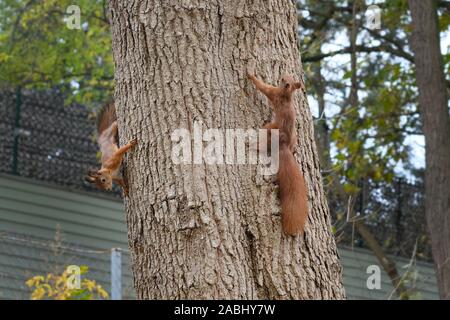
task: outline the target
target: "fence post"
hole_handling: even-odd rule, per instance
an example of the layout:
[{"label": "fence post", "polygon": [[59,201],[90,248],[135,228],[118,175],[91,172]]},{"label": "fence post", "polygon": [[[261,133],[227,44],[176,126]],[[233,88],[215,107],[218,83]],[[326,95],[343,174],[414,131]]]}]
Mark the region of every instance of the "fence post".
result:
[{"label": "fence post", "polygon": [[21,87],[19,86],[16,90],[15,112],[14,136],[13,155],[13,157],[12,174],[17,175],[18,173],[18,148],[19,142],[20,128],[21,108],[22,104],[21,93]]},{"label": "fence post", "polygon": [[119,248],[112,248],[111,251],[111,299],[114,300],[121,300],[122,298],[122,284],[121,265],[122,267],[121,258],[121,252]]}]

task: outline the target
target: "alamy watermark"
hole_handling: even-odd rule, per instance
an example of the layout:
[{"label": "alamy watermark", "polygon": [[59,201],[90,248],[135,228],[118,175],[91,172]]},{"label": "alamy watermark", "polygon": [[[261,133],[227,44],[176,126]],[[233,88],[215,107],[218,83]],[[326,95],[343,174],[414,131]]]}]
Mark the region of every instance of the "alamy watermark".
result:
[{"label": "alamy watermark", "polygon": [[369,290],[380,290],[381,288],[381,270],[379,266],[377,265],[369,265],[366,270],[366,273],[371,275],[367,278],[366,285]]},{"label": "alamy watermark", "polygon": [[[171,135],[172,147],[172,153],[171,157],[174,164],[238,165],[258,165],[258,170],[261,175],[273,175],[278,172],[279,164],[279,159],[278,155],[279,147],[279,129],[270,130],[262,129],[257,130],[253,129],[209,129],[203,130],[203,123],[199,121],[194,122],[192,133],[187,129],[182,128],[174,130]],[[268,147],[268,140],[270,136],[270,147]]]},{"label": "alamy watermark", "polygon": [[71,5],[66,8],[66,12],[65,21],[67,28],[72,29],[70,30],[77,29],[81,29],[81,8],[77,5]]},{"label": "alamy watermark", "polygon": [[81,287],[81,270],[79,266],[75,265],[69,265],[66,269],[66,271],[68,275],[66,285],[68,289],[80,289]]},{"label": "alamy watermark", "polygon": [[371,30],[377,30],[381,29],[381,10],[379,6],[375,5],[372,5],[367,8],[365,15],[366,19],[366,27]]}]

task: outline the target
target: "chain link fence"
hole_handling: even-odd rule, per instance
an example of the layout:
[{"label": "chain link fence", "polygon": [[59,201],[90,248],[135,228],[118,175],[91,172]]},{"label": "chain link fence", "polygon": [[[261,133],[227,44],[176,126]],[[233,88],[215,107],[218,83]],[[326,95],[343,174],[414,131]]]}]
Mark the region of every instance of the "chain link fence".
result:
[{"label": "chain link fence", "polygon": [[[424,188],[422,183],[418,182],[413,183],[400,179],[396,179],[391,183],[376,184],[368,183],[363,183],[359,186],[361,191],[355,199],[346,204],[338,203],[330,201],[330,207],[335,223],[337,240],[339,244],[355,247],[367,248],[365,241],[357,232],[353,222],[357,220],[364,220],[366,226],[378,241],[385,253],[403,257],[409,257],[414,253],[419,260],[432,261],[431,245],[426,225],[424,199]],[[348,209],[355,213],[355,218],[348,218]]]},{"label": "chain link fence", "polygon": [[[83,180],[89,169],[99,168],[100,164],[97,158],[98,146],[95,138],[96,130],[95,110],[90,110],[86,107],[78,104],[65,104],[64,94],[57,90],[38,91],[19,89],[0,90],[0,172],[26,177],[48,182],[72,189],[87,190],[91,192],[101,192]],[[120,188],[116,187],[115,191],[106,195],[120,197]]]},{"label": "chain link fence", "polygon": [[7,231],[0,231],[0,299],[30,299],[31,289],[26,285],[26,281],[34,276],[52,274],[60,275],[69,265],[88,266],[88,273],[80,276],[97,282],[109,293],[109,297],[113,299],[134,299],[133,280],[130,267],[130,255],[127,250],[119,248],[96,249],[60,240],[57,231],[55,239],[51,240],[19,234]]}]

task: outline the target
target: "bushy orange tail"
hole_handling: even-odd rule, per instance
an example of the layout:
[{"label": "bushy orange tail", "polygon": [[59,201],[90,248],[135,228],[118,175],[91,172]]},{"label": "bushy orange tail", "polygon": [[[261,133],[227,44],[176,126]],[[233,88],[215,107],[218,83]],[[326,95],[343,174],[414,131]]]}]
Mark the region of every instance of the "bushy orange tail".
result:
[{"label": "bushy orange tail", "polygon": [[303,233],[308,214],[307,195],[304,178],[292,153],[287,146],[280,146],[279,157],[279,164],[278,179],[282,212],[282,221],[283,229],[286,234],[294,236]]},{"label": "bushy orange tail", "polygon": [[[104,131],[110,127],[112,123],[116,121],[117,119],[114,102],[110,102],[103,106],[101,110],[99,112],[97,116],[97,130],[99,135],[101,135]],[[117,145],[119,141],[118,135],[117,133],[115,138]]]}]

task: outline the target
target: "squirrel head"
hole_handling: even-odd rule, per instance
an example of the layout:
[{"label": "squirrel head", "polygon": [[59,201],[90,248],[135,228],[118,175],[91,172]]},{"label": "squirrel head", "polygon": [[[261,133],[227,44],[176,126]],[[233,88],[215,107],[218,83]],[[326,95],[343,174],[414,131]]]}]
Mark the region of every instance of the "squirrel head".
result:
[{"label": "squirrel head", "polygon": [[97,171],[93,170],[89,170],[88,176],[84,177],[87,182],[95,184],[97,187],[103,190],[111,190],[112,188],[112,175],[111,170],[107,169],[101,169]]},{"label": "squirrel head", "polygon": [[285,91],[285,93],[290,95],[296,90],[301,88],[303,83],[295,81],[293,77],[288,74],[284,74],[281,78],[280,80],[279,87]]}]

